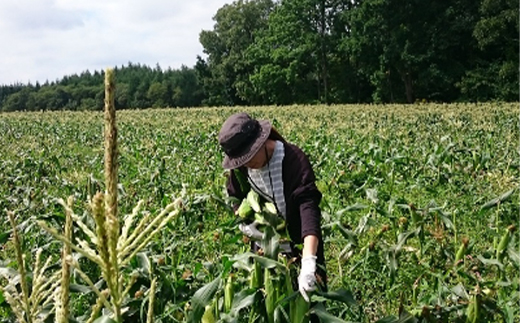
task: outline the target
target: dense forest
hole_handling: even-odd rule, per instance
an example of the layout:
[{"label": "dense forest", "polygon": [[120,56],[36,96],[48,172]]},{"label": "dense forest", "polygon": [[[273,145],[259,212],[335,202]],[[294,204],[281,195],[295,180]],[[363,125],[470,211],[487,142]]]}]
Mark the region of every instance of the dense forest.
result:
[{"label": "dense forest", "polygon": [[[215,15],[213,29],[200,32],[199,40],[204,49],[205,58],[197,57],[196,66],[164,69],[130,62],[125,66],[116,67],[117,86],[116,99],[117,108],[182,107],[232,105],[250,105],[335,103],[445,102],[519,101],[518,67],[519,59],[519,3],[515,0],[458,0],[446,1],[424,0],[239,0],[221,7]],[[103,107],[103,71],[85,72],[42,84],[13,84],[0,86],[0,111],[35,110],[97,110]]]}]

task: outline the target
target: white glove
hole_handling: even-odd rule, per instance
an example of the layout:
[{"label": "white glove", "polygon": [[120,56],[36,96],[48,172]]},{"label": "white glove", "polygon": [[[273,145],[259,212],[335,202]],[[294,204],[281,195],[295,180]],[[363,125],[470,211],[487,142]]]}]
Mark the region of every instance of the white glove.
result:
[{"label": "white glove", "polygon": [[301,261],[301,269],[300,274],[298,280],[299,286],[299,290],[303,298],[309,303],[309,298],[307,292],[315,290],[316,276],[315,277],[316,267],[316,262],[317,256],[304,256]]},{"label": "white glove", "polygon": [[255,221],[250,224],[246,224],[240,223],[238,227],[240,231],[242,231],[244,235],[245,235],[254,240],[262,240],[264,234],[259,230],[257,228],[258,223]]}]

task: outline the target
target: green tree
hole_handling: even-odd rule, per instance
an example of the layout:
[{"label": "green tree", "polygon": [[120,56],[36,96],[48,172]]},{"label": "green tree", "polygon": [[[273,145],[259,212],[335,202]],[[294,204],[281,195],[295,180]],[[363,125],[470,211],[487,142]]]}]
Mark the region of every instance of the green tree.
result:
[{"label": "green tree", "polygon": [[261,32],[253,45],[247,50],[247,58],[254,63],[255,68],[251,78],[253,91],[264,103],[273,104],[308,103],[319,100],[319,94],[320,72],[319,68],[321,51],[319,33],[317,24],[316,1],[312,0],[297,1],[289,0],[280,3],[269,17],[269,28]]},{"label": "green tree", "polygon": [[126,83],[117,83],[115,94],[115,105],[116,109],[125,109],[130,107],[131,92],[129,90],[130,86]]},{"label": "green tree", "polygon": [[150,86],[147,92],[146,99],[147,97],[148,101],[152,103],[152,107],[164,107],[166,106],[167,96],[167,89],[166,85],[160,82],[156,81],[155,80]]},{"label": "green tree", "polygon": [[517,101],[519,97],[518,77],[519,47],[519,5],[518,1],[508,0],[482,0],[479,8],[480,18],[474,28],[473,35],[478,44],[478,55],[473,68],[468,70],[459,85],[466,100],[485,101],[495,99],[509,101]]},{"label": "green tree", "polygon": [[26,106],[31,94],[31,91],[29,87],[23,87],[22,89],[10,95],[6,98],[1,111],[9,112],[13,111],[17,111],[26,110]]},{"label": "green tree", "polygon": [[477,3],[465,0],[448,2],[408,0],[404,1],[388,0],[358,0],[346,14],[350,29],[343,45],[353,62],[370,81],[374,87],[373,98],[376,102],[414,102],[417,97],[424,99],[444,101],[457,98],[455,84],[461,77],[471,57],[473,47],[471,33],[475,22]]},{"label": "green tree", "polygon": [[347,54],[343,42],[348,35],[349,26],[346,12],[352,8],[352,2],[339,0],[306,0],[302,1],[288,0],[280,3],[271,14],[268,22],[269,28],[260,33],[253,45],[248,48],[246,56],[256,68],[251,76],[252,92],[261,103],[277,104],[308,103],[322,102],[327,103],[359,102],[367,100],[369,84],[357,70]]},{"label": "green tree", "polygon": [[169,89],[172,105],[180,107],[192,107],[199,106],[203,99],[203,94],[202,87],[199,83],[196,70],[185,66],[181,66],[180,70],[171,71],[168,75],[170,81],[169,85]]},{"label": "green tree", "polygon": [[214,17],[215,25],[212,31],[205,30],[200,33],[199,39],[204,49],[204,53],[208,55],[207,62],[207,73],[198,75],[205,77],[199,82],[204,85],[204,90],[208,97],[205,103],[215,105],[225,105],[244,104],[248,103],[246,93],[250,86],[249,76],[253,68],[249,62],[243,58],[247,48],[253,43],[258,32],[267,28],[267,20],[273,7],[273,2],[269,0],[260,0],[244,1],[240,0],[226,5],[219,9]]}]

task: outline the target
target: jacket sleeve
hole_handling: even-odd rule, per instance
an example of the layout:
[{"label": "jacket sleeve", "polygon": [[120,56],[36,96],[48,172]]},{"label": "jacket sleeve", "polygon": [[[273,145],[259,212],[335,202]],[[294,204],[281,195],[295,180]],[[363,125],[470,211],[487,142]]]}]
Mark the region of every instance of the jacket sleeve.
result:
[{"label": "jacket sleeve", "polygon": [[321,211],[319,206],[322,196],[315,183],[315,175],[307,156],[300,150],[297,155],[297,161],[300,167],[295,167],[292,169],[298,169],[298,172],[294,178],[296,181],[294,190],[292,194],[292,198],[299,210],[301,221],[301,236],[302,240],[308,235],[314,235],[321,239]]}]

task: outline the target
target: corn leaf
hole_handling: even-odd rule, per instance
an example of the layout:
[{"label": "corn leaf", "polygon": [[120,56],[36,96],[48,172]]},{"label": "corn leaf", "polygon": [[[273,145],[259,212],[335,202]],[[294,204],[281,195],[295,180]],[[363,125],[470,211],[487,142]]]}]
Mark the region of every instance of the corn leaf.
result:
[{"label": "corn leaf", "polygon": [[237,261],[235,262],[242,263],[248,261],[251,259],[255,259],[256,260],[260,263],[263,268],[269,268],[269,269],[277,267],[280,269],[284,269],[285,268],[283,264],[282,264],[277,261],[264,257],[254,254],[250,252],[246,252],[238,255],[233,258],[232,260]]},{"label": "corn leaf", "polygon": [[376,323],[417,323],[418,321],[417,319],[407,312],[405,311],[397,318],[394,316],[389,316],[381,319],[375,322]]},{"label": "corn leaf", "polygon": [[118,323],[109,317],[109,316],[104,315],[100,317],[95,320],[94,323]]},{"label": "corn leaf", "polygon": [[416,229],[416,230],[404,232],[400,234],[399,235],[397,241],[398,239],[398,241],[395,247],[395,251],[398,252],[402,249],[403,246],[410,237],[415,236],[419,234],[419,230]]},{"label": "corn leaf", "polygon": [[190,322],[199,322],[204,314],[205,308],[206,305],[210,304],[215,294],[219,288],[222,283],[222,277],[218,277],[211,282],[207,284],[195,292],[192,299],[192,310],[190,318]]},{"label": "corn leaf", "polygon": [[484,204],[481,208],[481,210],[486,210],[497,206],[501,203],[508,200],[512,195],[515,190],[515,188],[504,193],[500,196],[493,199]]},{"label": "corn leaf", "polygon": [[230,312],[233,313],[238,314],[238,312],[242,309],[247,307],[255,303],[255,298],[257,294],[256,290],[249,289],[245,289],[235,294],[234,298],[233,299],[232,307]]},{"label": "corn leaf", "polygon": [[482,256],[483,255],[478,255],[477,258],[479,260],[486,266],[495,265],[499,267],[501,269],[503,268],[503,264],[499,261],[495,259],[487,259]]},{"label": "corn leaf", "polygon": [[379,201],[377,191],[377,189],[366,189],[366,193],[367,199],[368,199],[375,204],[377,204]]},{"label": "corn leaf", "polygon": [[465,300],[469,300],[469,295],[467,292],[465,287],[460,283],[458,285],[454,286],[451,290],[453,294],[460,298]]},{"label": "corn leaf", "polygon": [[355,300],[351,291],[344,289],[338,289],[340,290],[326,292],[316,291],[315,293],[329,300],[331,300],[341,302],[350,306],[356,306],[357,304]]},{"label": "corn leaf", "polygon": [[4,232],[0,233],[0,244],[5,244],[8,240],[11,234],[11,232],[9,231]]},{"label": "corn leaf", "polygon": [[347,229],[340,223],[338,223],[337,226],[338,231],[340,232],[343,237],[355,244],[357,242],[356,235],[352,231]]},{"label": "corn leaf", "polygon": [[261,247],[262,247],[266,256],[267,257],[271,259],[276,259],[277,257],[278,252],[279,248],[279,236],[271,226],[267,226],[264,231],[264,239],[261,243]]},{"label": "corn leaf", "polygon": [[314,314],[319,317],[321,323],[354,323],[351,321],[345,321],[339,318],[334,316],[326,311],[326,310],[323,305],[324,304],[319,304],[311,308],[310,312]]},{"label": "corn leaf", "polygon": [[145,275],[149,275],[150,274],[151,264],[149,259],[146,253],[140,252],[136,255],[138,266],[138,267]]},{"label": "corn leaf", "polygon": [[507,252],[509,258],[516,267],[519,268],[520,266],[520,254],[518,251],[518,250],[511,246],[508,247]]},{"label": "corn leaf", "polygon": [[69,287],[69,291],[72,292],[77,292],[85,294],[91,293],[92,291],[92,289],[88,286],[76,284],[70,284]]},{"label": "corn leaf", "polygon": [[368,206],[364,204],[358,203],[351,205],[336,212],[336,215],[339,216],[343,215],[343,213],[348,212],[356,211],[366,209]]},{"label": "corn leaf", "polygon": [[513,323],[515,319],[514,312],[515,314],[515,309],[514,307],[507,304],[505,306],[504,315],[504,319],[506,323]]}]

